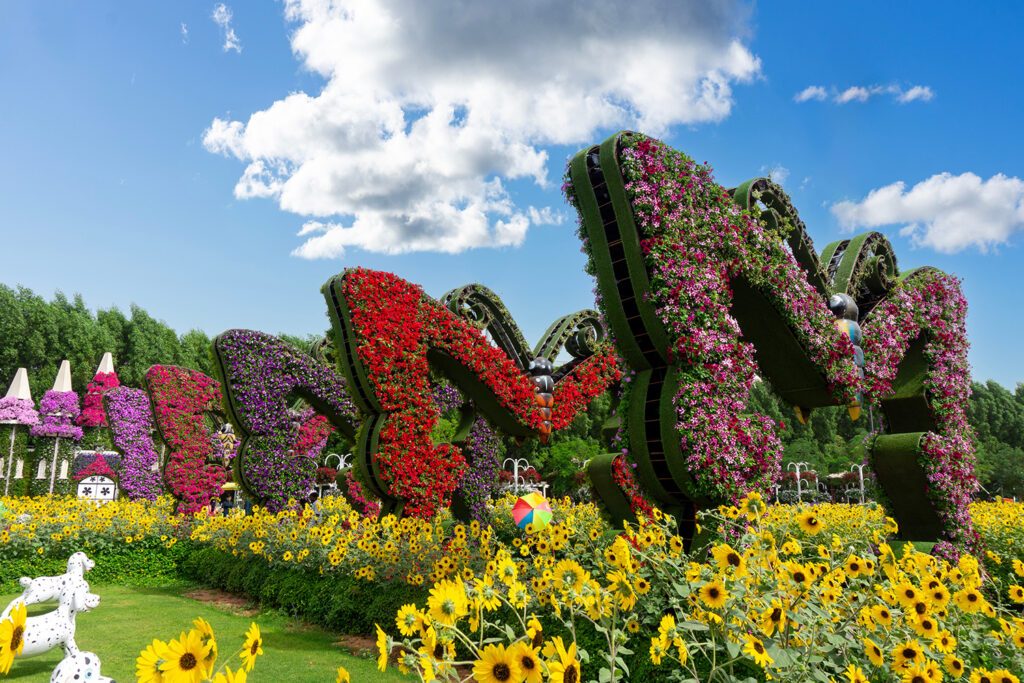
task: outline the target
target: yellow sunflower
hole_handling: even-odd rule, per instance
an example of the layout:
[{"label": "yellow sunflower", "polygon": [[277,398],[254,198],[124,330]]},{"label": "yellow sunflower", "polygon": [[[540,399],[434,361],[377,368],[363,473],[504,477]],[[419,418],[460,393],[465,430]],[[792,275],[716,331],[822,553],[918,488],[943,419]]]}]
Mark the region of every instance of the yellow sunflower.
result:
[{"label": "yellow sunflower", "polygon": [[136,673],[139,683],[163,683],[165,679],[160,667],[164,660],[158,653],[162,650],[167,647],[167,643],[154,639],[153,643],[140,652],[140,656],[136,660],[137,671]]},{"label": "yellow sunflower", "polygon": [[413,636],[421,631],[424,623],[424,616],[418,609],[416,605],[411,603],[402,606],[399,610],[396,617],[396,625],[402,635],[407,636]]},{"label": "yellow sunflower", "polygon": [[418,653],[431,664],[430,671],[436,670],[442,672],[447,672],[451,665],[449,661],[454,660],[455,654],[454,644],[450,641],[442,640],[432,626],[427,628],[424,633]]},{"label": "yellow sunflower", "polygon": [[509,681],[519,681],[523,678],[520,666],[513,652],[506,650],[505,646],[491,644],[486,646],[483,650],[478,652],[478,659],[474,662],[473,675],[474,679],[480,683],[505,683]]},{"label": "yellow sunflower", "polygon": [[813,536],[824,530],[826,526],[817,516],[813,510],[807,510],[797,515],[796,520],[800,528],[806,533]]},{"label": "yellow sunflower", "polygon": [[253,668],[255,661],[258,656],[263,654],[261,633],[257,624],[252,622],[246,634],[246,638],[240,656],[245,667],[246,672],[250,672]]},{"label": "yellow sunflower", "polygon": [[27,613],[27,609],[24,603],[20,603],[10,614],[7,620],[0,623],[0,673],[7,674],[12,666],[13,659],[22,652],[24,644],[23,638]]},{"label": "yellow sunflower", "polygon": [[788,561],[783,564],[790,579],[795,583],[807,587],[814,581],[813,567],[810,565],[805,565],[792,561]]},{"label": "yellow sunflower", "polygon": [[750,492],[744,499],[740,501],[739,508],[739,513],[747,518],[748,520],[753,521],[765,512],[767,507],[760,493],[756,492]]},{"label": "yellow sunflower", "polygon": [[923,664],[916,663],[912,664],[908,664],[902,673],[902,679],[903,683],[932,683],[932,679],[928,676],[927,667]]},{"label": "yellow sunflower", "polygon": [[727,544],[712,547],[711,552],[718,566],[718,570],[723,572],[731,567],[734,571],[736,577],[741,578],[746,575],[746,566],[744,556]]},{"label": "yellow sunflower", "polygon": [[700,599],[709,607],[715,609],[721,608],[725,603],[729,596],[729,594],[720,580],[717,577],[700,588],[699,593]]},{"label": "yellow sunflower", "polygon": [[898,644],[893,648],[892,653],[894,660],[893,666],[898,671],[900,671],[909,665],[915,663],[920,662],[924,656],[920,645],[916,639],[911,639]]},{"label": "yellow sunflower", "polygon": [[905,581],[900,583],[895,587],[894,592],[896,598],[903,607],[909,609],[913,603],[921,599],[921,592],[910,582]]},{"label": "yellow sunflower", "polygon": [[204,663],[210,647],[203,645],[200,633],[196,630],[192,630],[187,634],[182,632],[179,639],[173,639],[164,647],[157,652],[164,661],[160,666],[165,679],[177,682],[188,683],[198,683],[207,676]]},{"label": "yellow sunflower", "polygon": [[523,677],[521,680],[527,683],[541,683],[542,679],[542,670],[539,653],[538,649],[533,647],[527,642],[518,642],[509,649],[509,652],[518,664]]},{"label": "yellow sunflower", "polygon": [[861,574],[866,572],[865,564],[862,558],[852,553],[847,559],[844,566],[846,572],[850,578],[855,578]]},{"label": "yellow sunflower", "polygon": [[212,672],[218,655],[217,643],[211,625],[203,617],[198,617],[193,622],[196,629],[199,632],[203,645],[208,647],[209,652],[204,663],[207,672]]},{"label": "yellow sunflower", "polygon": [[377,661],[379,670],[382,672],[386,670],[390,648],[388,644],[388,638],[386,633],[375,623],[377,639],[376,643],[378,650],[378,657]]},{"label": "yellow sunflower", "polygon": [[782,603],[777,599],[773,599],[771,606],[762,613],[759,625],[762,633],[767,637],[771,636],[773,632],[780,631],[785,628],[786,622],[786,612]]},{"label": "yellow sunflower", "polygon": [[995,683],[1020,683],[1019,678],[1008,670],[1006,669],[998,669],[991,672],[991,676]]},{"label": "yellow sunflower", "polygon": [[892,616],[888,608],[884,605],[875,605],[870,610],[870,614],[873,621],[878,624],[888,628],[892,625]]},{"label": "yellow sunflower", "polygon": [[468,599],[460,577],[455,581],[444,580],[437,583],[431,588],[428,600],[429,617],[437,622],[449,626],[454,625],[457,620],[468,614]]},{"label": "yellow sunflower", "polygon": [[861,668],[851,663],[843,673],[849,683],[870,683]]},{"label": "yellow sunflower", "polygon": [[555,658],[548,665],[550,678],[548,683],[578,683],[581,679],[581,667],[577,657],[575,642],[571,643],[567,651],[561,637],[554,637],[552,641],[555,651]]},{"label": "yellow sunflower", "polygon": [[637,595],[625,572],[617,570],[608,573],[606,577],[609,582],[609,590],[613,592],[617,599],[620,609],[630,611],[635,605],[637,601]]},{"label": "yellow sunflower", "polygon": [[743,647],[743,652],[751,656],[760,667],[766,668],[775,662],[766,652],[763,642],[754,636],[745,633],[743,637],[746,642]]},{"label": "yellow sunflower", "polygon": [[881,667],[884,663],[884,659],[882,651],[876,643],[870,639],[864,638],[863,640],[865,652],[874,667]]},{"label": "yellow sunflower", "polygon": [[1011,600],[1016,603],[1024,603],[1024,587],[1017,585],[1011,585],[1009,588],[1008,594]]},{"label": "yellow sunflower", "polygon": [[531,616],[527,623],[527,635],[530,643],[533,648],[539,648],[543,643],[543,628],[536,616]]},{"label": "yellow sunflower", "polygon": [[652,636],[649,652],[651,662],[655,665],[660,665],[662,660],[667,654],[667,643],[661,636]]},{"label": "yellow sunflower", "polygon": [[948,630],[942,630],[934,636],[931,645],[937,651],[944,654],[951,654],[955,649],[957,641]]},{"label": "yellow sunflower", "polygon": [[231,671],[230,667],[225,667],[225,671],[217,674],[212,683],[246,683],[247,677],[246,671],[241,668],[234,672]]},{"label": "yellow sunflower", "polygon": [[966,613],[974,613],[983,610],[985,605],[985,601],[981,593],[975,588],[966,588],[956,592],[953,596],[953,601],[960,609]]},{"label": "yellow sunflower", "polygon": [[943,660],[943,666],[948,673],[955,678],[958,678],[962,676],[965,670],[963,661],[957,657],[949,653]]},{"label": "yellow sunflower", "polygon": [[350,683],[350,674],[343,666],[339,666],[337,670],[336,680],[335,683]]},{"label": "yellow sunflower", "polygon": [[559,561],[555,566],[553,572],[554,584],[557,589],[567,591],[572,590],[579,591],[589,577],[586,571],[576,562],[572,560],[567,559]]}]

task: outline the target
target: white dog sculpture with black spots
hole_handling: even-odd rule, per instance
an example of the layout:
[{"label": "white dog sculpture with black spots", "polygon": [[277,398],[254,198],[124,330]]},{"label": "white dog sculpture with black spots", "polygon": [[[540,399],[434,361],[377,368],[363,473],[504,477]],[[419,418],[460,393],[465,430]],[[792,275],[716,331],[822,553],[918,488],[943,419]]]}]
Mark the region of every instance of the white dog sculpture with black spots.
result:
[{"label": "white dog sculpture with black spots", "polygon": [[76,552],[67,560],[67,573],[56,576],[48,576],[32,578],[23,577],[18,580],[23,589],[22,594],[8,605],[0,616],[0,621],[7,619],[11,611],[21,604],[29,605],[58,600],[61,592],[68,581],[72,579],[82,579],[85,573],[91,570],[95,566],[95,562],[86,556],[85,552]]},{"label": "white dog sculpture with black spots", "polygon": [[53,671],[49,683],[116,683],[113,679],[103,676],[100,669],[101,665],[100,660],[95,653],[82,651],[75,655],[66,656]]},{"label": "white dog sculpture with black spots", "polygon": [[58,608],[46,614],[27,618],[23,636],[24,644],[20,657],[30,657],[47,652],[61,645],[67,658],[80,654],[75,641],[76,615],[93,609],[99,605],[100,597],[90,592],[88,584],[84,579],[71,576],[60,591]]}]

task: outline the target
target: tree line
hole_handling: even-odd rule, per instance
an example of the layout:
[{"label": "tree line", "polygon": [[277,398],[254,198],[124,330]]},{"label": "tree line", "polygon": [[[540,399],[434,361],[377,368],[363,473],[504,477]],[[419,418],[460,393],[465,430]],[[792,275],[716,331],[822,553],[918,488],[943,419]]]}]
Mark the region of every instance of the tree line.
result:
[{"label": "tree line", "polygon": [[[138,387],[143,385],[145,373],[152,364],[172,364],[194,369],[213,377],[209,336],[197,328],[181,335],[134,303],[126,315],[115,307],[90,311],[79,294],[70,299],[59,291],[49,302],[25,287],[10,288],[0,283],[0,382],[9,383],[18,367],[27,367],[34,399],[39,400],[52,385],[62,359],[71,362],[73,388],[83,394],[104,352],[112,351],[120,383]],[[979,479],[988,494],[1024,497],[1024,384],[1018,383],[1013,392],[991,380],[973,384],[967,415],[975,434]],[[775,396],[767,382],[757,382],[751,392],[750,411],[763,413],[783,426],[779,432],[784,448],[784,463],[803,461],[820,473],[844,471],[863,458],[858,446],[871,428],[872,415],[866,409],[860,420],[852,421],[843,407],[813,410],[806,425],[800,424],[791,408]],[[542,473],[556,491],[571,489],[578,481],[579,463],[605,450],[614,401],[607,395],[598,398],[569,428],[553,435],[549,445],[543,446],[533,439],[519,445],[508,439],[502,448],[507,456],[524,457]],[[280,337],[305,350],[318,335],[310,334],[304,338],[280,333]]]}]

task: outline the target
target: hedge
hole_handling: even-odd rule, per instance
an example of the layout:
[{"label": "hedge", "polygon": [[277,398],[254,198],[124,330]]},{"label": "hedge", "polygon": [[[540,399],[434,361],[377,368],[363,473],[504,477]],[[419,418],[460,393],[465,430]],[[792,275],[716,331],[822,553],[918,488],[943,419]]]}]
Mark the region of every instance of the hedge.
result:
[{"label": "hedge", "polygon": [[213,548],[204,548],[187,555],[179,566],[180,576],[211,587],[249,598],[266,608],[277,608],[339,633],[359,635],[373,634],[375,623],[393,631],[395,615],[402,605],[413,602],[423,607],[429,594],[428,589],[398,582],[382,585],[348,576],[327,574],[283,566],[273,566],[262,558],[252,557],[240,558]]},{"label": "hedge", "polygon": [[[82,548],[96,564],[86,577],[91,583],[104,584],[159,586],[180,580],[179,568],[184,558],[195,551],[191,542],[179,542],[168,548],[166,544],[154,539],[144,539],[131,544],[109,544],[100,549],[94,546]],[[26,557],[4,557],[0,563],[0,593],[20,593],[22,589],[17,579],[26,576],[32,577],[57,575],[66,572],[67,555],[55,556],[45,553]]]}]

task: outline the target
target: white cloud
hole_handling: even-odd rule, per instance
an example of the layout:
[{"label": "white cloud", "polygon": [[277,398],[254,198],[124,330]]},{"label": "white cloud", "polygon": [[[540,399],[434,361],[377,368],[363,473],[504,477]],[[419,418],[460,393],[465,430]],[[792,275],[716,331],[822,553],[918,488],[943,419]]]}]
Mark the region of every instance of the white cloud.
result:
[{"label": "white cloud", "polygon": [[182,44],[187,44],[189,40],[189,33],[188,28],[185,22],[181,22],[180,27],[180,31],[182,39]]},{"label": "white cloud", "polygon": [[222,46],[223,51],[235,50],[239,54],[242,49],[240,41],[231,24],[233,13],[224,3],[219,3],[214,7],[212,18],[217,25],[220,26],[224,34],[224,42]]},{"label": "white cloud", "polygon": [[790,175],[790,170],[780,164],[776,164],[770,167],[764,165],[760,169],[762,173],[767,172],[770,179],[780,185],[783,185]]},{"label": "white cloud", "polygon": [[934,97],[934,93],[929,86],[915,85],[906,90],[895,84],[883,85],[873,84],[862,86],[851,86],[841,90],[833,85],[828,88],[818,85],[812,85],[795,94],[793,99],[797,104],[813,100],[818,101],[824,101],[829,98],[830,92],[833,103],[838,104],[846,104],[852,102],[865,102],[874,97],[886,94],[891,95],[897,103],[907,103],[918,100],[923,101],[929,101]]},{"label": "white cloud", "polygon": [[983,253],[996,246],[1008,243],[1013,234],[1024,233],[1024,180],[997,174],[986,180],[969,172],[957,176],[947,173],[937,174],[915,185],[907,192],[905,183],[899,182],[873,190],[860,202],[842,201],[830,208],[845,230],[903,224],[899,234],[909,237],[917,244],[945,253],[955,253],[973,245]]},{"label": "white cloud", "polygon": [[896,99],[901,103],[907,103],[915,100],[930,101],[934,96],[934,94],[930,87],[926,86],[915,86],[902,93]]},{"label": "white cloud", "polygon": [[545,207],[538,209],[531,205],[526,212],[531,225],[560,225],[565,221],[566,217],[564,213],[556,212],[550,207]]},{"label": "white cloud", "polygon": [[855,86],[847,89],[838,94],[834,97],[834,101],[838,104],[844,104],[853,101],[863,102],[867,101],[872,94],[876,94],[873,90],[865,87]]},{"label": "white cloud", "polygon": [[812,100],[822,101],[828,98],[828,94],[825,88],[821,86],[809,86],[794,96],[794,101],[800,103]]},{"label": "white cloud", "polygon": [[520,244],[529,226],[558,220],[549,207],[517,207],[509,192],[509,183],[526,179],[549,189],[547,145],[584,145],[621,126],[663,135],[672,125],[720,121],[731,112],[733,86],[760,75],[760,63],[738,36],[746,30],[735,18],[744,14],[728,0],[710,3],[657,0],[626,5],[610,0],[591,0],[586,3],[464,3],[453,0],[285,0],[285,17],[295,23],[291,47],[304,66],[327,80],[319,94],[290,93],[243,121],[215,118],[204,134],[204,147],[248,164],[234,191],[237,197],[273,197],[282,209],[311,218],[298,233],[307,240],[293,252],[307,258],[340,256],[350,246],[387,253],[429,250],[456,252],[469,248]]}]

